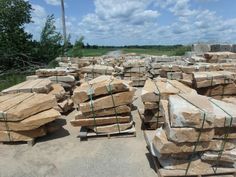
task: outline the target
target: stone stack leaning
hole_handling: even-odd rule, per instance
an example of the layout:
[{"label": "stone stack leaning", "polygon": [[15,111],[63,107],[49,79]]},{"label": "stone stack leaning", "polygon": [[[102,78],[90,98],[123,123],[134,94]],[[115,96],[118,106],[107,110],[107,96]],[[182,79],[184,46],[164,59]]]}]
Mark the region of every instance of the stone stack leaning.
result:
[{"label": "stone stack leaning", "polygon": [[213,173],[212,169],[217,167],[219,171],[224,167],[234,169],[236,160],[236,114],[235,105],[204,96],[193,94],[180,94],[169,96],[168,100],[161,100],[161,110],[165,120],[164,128],[157,129],[152,142],[155,153],[164,169],[179,170],[184,174],[186,170],[190,173],[195,174],[199,174],[199,169],[202,173],[211,171]]},{"label": "stone stack leaning", "polygon": [[121,132],[131,128],[133,125],[133,121],[131,115],[131,108],[135,91],[135,89],[129,86],[125,81],[116,79],[112,77],[108,76],[101,76],[92,80],[88,83],[85,83],[75,89],[72,98],[75,105],[78,105],[78,111],[76,115],[74,120],[70,121],[73,126],[79,126],[86,127],[91,130],[97,133],[106,133]]},{"label": "stone stack leaning", "polygon": [[146,81],[141,94],[141,98],[144,105],[144,111],[140,110],[139,110],[141,114],[141,118],[143,119],[144,124],[148,125],[150,129],[155,129],[162,126],[164,121],[164,119],[160,109],[160,101],[163,100],[167,100],[171,94],[172,95],[173,95],[181,93],[186,93],[197,94],[196,91],[181,83],[175,80],[170,80],[162,78],[158,78],[153,80],[149,79]]},{"label": "stone stack leaning", "polygon": [[45,136],[49,131],[50,125],[60,117],[60,113],[54,109],[53,109],[57,104],[55,96],[45,94],[29,93],[17,93],[13,94],[7,94],[0,97],[0,142],[7,142],[26,141],[30,141],[37,137]]}]

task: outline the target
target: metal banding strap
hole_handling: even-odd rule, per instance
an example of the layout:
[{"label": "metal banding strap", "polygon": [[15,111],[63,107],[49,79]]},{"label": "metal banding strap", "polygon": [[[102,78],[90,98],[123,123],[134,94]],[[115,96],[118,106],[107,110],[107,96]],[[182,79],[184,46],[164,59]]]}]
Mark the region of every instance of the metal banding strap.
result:
[{"label": "metal banding strap", "polygon": [[112,92],[112,87],[111,82],[114,80],[112,80],[108,83],[110,84],[106,86],[108,92],[111,96],[113,104],[113,108],[115,113],[117,126],[119,132],[120,134],[120,128],[119,121],[117,115],[118,115],[117,112],[115,103],[114,98]]},{"label": "metal banding strap", "polygon": [[183,99],[197,108],[203,113],[203,119],[200,129],[197,139],[196,143],[195,143],[193,151],[191,155],[190,156],[188,164],[185,172],[185,176],[187,175],[189,168],[191,164],[193,158],[196,152],[197,147],[200,141],[201,133],[202,135],[202,130],[203,130],[206,118],[206,113],[203,109],[199,108],[199,107],[188,100],[179,94],[176,94]]},{"label": "metal banding strap", "polygon": [[170,74],[171,78],[170,78],[172,81],[173,77],[173,66],[171,65],[169,65],[169,69],[171,70]]},{"label": "metal banding strap", "polygon": [[226,133],[224,134],[224,138],[222,143],[221,146],[220,151],[218,153],[217,159],[216,161],[215,168],[213,168],[214,172],[216,173],[219,161],[221,159],[223,152],[225,148],[226,141],[228,137],[231,126],[232,128],[233,116],[224,109],[218,105],[218,104],[211,100],[213,99],[211,98],[208,100],[213,103],[213,104],[219,108],[230,117],[225,117],[224,124],[224,128],[228,128]]},{"label": "metal banding strap", "polygon": [[87,95],[88,95],[90,99],[89,103],[90,107],[90,111],[91,110],[93,115],[94,125],[96,132],[97,133],[96,117],[95,113],[94,108],[93,96],[92,95],[94,94],[94,90],[90,84],[89,90],[88,88]]},{"label": "metal banding strap", "polygon": [[7,120],[8,122],[7,117],[7,113],[5,112],[0,112],[1,116],[2,114],[1,118],[2,116],[6,129],[6,133],[7,131],[8,138],[11,143],[12,140],[10,134],[10,130],[8,124]]},{"label": "metal banding strap", "polygon": [[160,114],[160,106],[161,94],[159,89],[155,81],[153,81],[157,89],[158,93],[157,95],[159,95],[158,100],[158,104],[157,102],[158,106],[158,112],[156,125],[158,126],[159,125],[159,121],[158,123],[159,119],[158,121]]}]

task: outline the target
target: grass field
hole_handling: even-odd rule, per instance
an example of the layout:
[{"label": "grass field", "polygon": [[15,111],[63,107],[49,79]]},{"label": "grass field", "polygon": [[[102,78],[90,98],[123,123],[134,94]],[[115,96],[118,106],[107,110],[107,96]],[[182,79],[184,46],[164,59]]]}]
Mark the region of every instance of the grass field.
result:
[{"label": "grass field", "polygon": [[[83,56],[87,57],[100,56],[104,55],[110,51],[117,50],[114,48],[102,48],[92,49],[94,48],[89,49],[85,48],[86,49],[82,49],[82,52],[81,50]],[[72,50],[71,50],[69,51],[68,52],[68,56],[73,56]]]},{"label": "grass field", "polygon": [[184,46],[180,46],[178,47],[174,47],[158,48],[123,48],[122,51],[124,53],[131,53],[144,54],[155,55],[159,55],[178,56],[184,55],[186,51],[190,51],[192,49],[189,47]]},{"label": "grass field", "polygon": [[28,75],[30,74],[25,74],[13,73],[9,73],[11,74],[7,74],[0,76],[0,91],[1,91],[12,86],[24,81],[25,81],[27,75]]}]

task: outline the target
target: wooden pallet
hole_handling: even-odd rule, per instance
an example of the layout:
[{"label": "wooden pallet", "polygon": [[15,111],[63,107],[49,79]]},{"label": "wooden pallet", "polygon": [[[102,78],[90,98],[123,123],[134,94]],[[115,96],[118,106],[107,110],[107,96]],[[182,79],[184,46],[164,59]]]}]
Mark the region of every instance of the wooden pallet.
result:
[{"label": "wooden pallet", "polygon": [[135,126],[134,124],[132,127],[126,130],[119,132],[103,133],[96,133],[92,131],[86,127],[81,127],[80,130],[79,134],[78,138],[79,137],[81,141],[85,141],[89,139],[93,139],[102,138],[109,138],[107,139],[114,138],[119,138],[132,137],[136,137],[136,133]]},{"label": "wooden pallet", "polygon": [[33,139],[26,141],[11,142],[0,142],[1,144],[6,145],[14,145],[24,143],[28,143],[26,144],[30,147],[33,147],[34,146],[36,142],[36,138],[33,138]]},{"label": "wooden pallet", "polygon": [[185,175],[185,170],[171,170],[163,169],[160,164],[155,154],[155,151],[152,145],[152,139],[155,133],[155,131],[151,130],[145,130],[147,131],[143,131],[145,140],[147,144],[147,147],[151,155],[153,163],[154,163],[155,170],[158,176],[161,177],[182,177],[186,176],[190,177],[236,177],[236,169],[232,168],[217,168],[217,172],[215,174],[213,170],[214,169],[208,169],[208,171],[204,171],[203,173],[199,174],[191,174],[191,172],[188,173],[190,174]]}]

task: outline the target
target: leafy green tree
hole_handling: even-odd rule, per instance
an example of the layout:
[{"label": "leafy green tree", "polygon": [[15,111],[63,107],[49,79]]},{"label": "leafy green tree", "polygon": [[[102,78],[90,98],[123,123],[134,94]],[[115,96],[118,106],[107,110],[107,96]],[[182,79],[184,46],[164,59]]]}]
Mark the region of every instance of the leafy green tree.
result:
[{"label": "leafy green tree", "polygon": [[45,24],[42,30],[40,38],[40,50],[39,54],[43,60],[44,62],[48,62],[54,59],[61,54],[62,50],[61,41],[62,43],[62,36],[60,33],[56,31],[55,20],[54,15],[48,15]]},{"label": "leafy green tree", "polygon": [[72,56],[75,57],[80,57],[80,59],[83,55],[83,51],[82,50],[84,47],[84,41],[83,43],[84,39],[84,36],[82,36],[78,39],[80,40],[76,40],[73,48],[72,49]]},{"label": "leafy green tree", "polygon": [[0,3],[0,64],[3,68],[1,69],[8,69],[14,67],[18,67],[22,65],[26,65],[32,59],[29,57],[30,51],[30,40],[32,36],[24,31],[24,25],[31,22],[31,14],[30,14],[32,9],[30,4],[26,1],[22,0],[1,0]]}]

